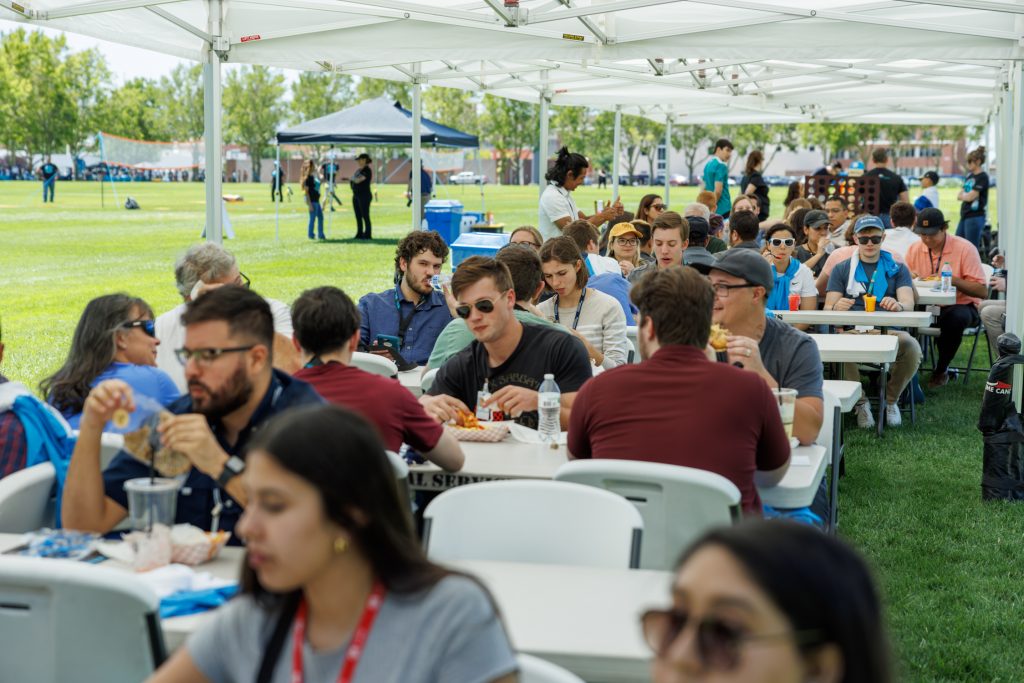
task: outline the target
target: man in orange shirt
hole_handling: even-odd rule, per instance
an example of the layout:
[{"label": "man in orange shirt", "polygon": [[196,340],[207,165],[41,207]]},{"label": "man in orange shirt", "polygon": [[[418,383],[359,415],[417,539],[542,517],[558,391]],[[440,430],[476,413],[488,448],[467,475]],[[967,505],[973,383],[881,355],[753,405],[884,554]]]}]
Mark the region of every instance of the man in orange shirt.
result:
[{"label": "man in orange shirt", "polygon": [[940,387],[948,382],[948,367],[960,346],[964,330],[979,324],[978,306],[983,298],[987,296],[987,285],[977,249],[969,240],[948,234],[949,225],[941,211],[936,208],[927,208],[918,214],[914,229],[921,237],[921,241],[910,246],[906,254],[906,262],[915,279],[940,275],[944,264],[949,262],[952,272],[952,284],[957,290],[956,304],[941,307],[937,323],[940,333],[936,341],[937,353],[934,370],[928,384],[930,388]]}]

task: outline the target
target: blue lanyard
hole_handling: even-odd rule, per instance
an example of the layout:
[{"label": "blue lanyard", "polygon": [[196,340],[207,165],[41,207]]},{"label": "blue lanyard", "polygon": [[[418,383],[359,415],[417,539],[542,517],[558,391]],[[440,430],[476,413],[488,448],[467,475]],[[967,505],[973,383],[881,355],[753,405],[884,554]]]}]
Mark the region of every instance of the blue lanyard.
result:
[{"label": "blue lanyard", "polygon": [[[581,313],[582,306],[585,300],[586,288],[584,288],[580,296],[571,329],[576,330]],[[555,298],[554,313],[554,320],[556,324],[559,323],[559,298],[556,294]]]}]

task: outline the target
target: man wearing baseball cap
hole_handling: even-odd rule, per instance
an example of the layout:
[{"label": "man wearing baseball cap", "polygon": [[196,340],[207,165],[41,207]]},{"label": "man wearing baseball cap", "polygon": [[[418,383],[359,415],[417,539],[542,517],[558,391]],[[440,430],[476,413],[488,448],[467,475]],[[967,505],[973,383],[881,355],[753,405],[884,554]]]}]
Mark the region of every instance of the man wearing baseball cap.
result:
[{"label": "man wearing baseball cap", "polygon": [[927,171],[920,179],[922,189],[922,193],[915,201],[913,205],[917,211],[921,211],[927,208],[939,208],[939,197],[937,187],[939,180],[939,176],[937,172],[933,171]]},{"label": "man wearing baseball cap", "polygon": [[682,260],[683,264],[694,268],[706,275],[715,262],[715,256],[706,248],[710,238],[710,227],[707,220],[699,216],[692,216],[687,218],[690,230],[687,248],[683,252]]},{"label": "man wearing baseball cap", "polygon": [[709,277],[715,293],[713,320],[727,330],[727,352],[729,361],[759,375],[773,388],[791,388],[797,391],[796,411],[793,426],[793,434],[804,445],[813,443],[821,427],[823,414],[823,370],[817,346],[808,335],[775,318],[766,317],[766,300],[774,285],[774,278],[770,266],[758,251],[747,249],[732,249],[723,252],[709,272]]},{"label": "man wearing baseball cap", "polygon": [[[913,283],[908,267],[896,261],[892,254],[881,249],[882,242],[888,239],[888,232],[879,218],[871,215],[859,218],[854,227],[854,239],[857,249],[851,257],[836,265],[829,278],[824,309],[840,311],[865,311],[864,296],[874,296],[878,310],[900,311],[913,309],[915,299]],[[890,373],[886,389],[885,422],[891,426],[900,426],[901,418],[898,402],[900,396],[917,371],[921,360],[921,350],[918,342],[905,331],[889,331],[898,338],[897,356]],[[866,396],[862,396],[855,409],[859,427],[868,429],[876,425]],[[859,382],[860,376],[856,363],[844,363],[844,379]]]},{"label": "man wearing baseball cap", "polygon": [[964,330],[979,324],[978,306],[987,293],[987,286],[978,251],[974,244],[963,238],[948,234],[948,224],[941,210],[928,207],[918,214],[914,230],[921,238],[919,242],[910,246],[906,255],[906,262],[914,278],[940,279],[944,264],[950,264],[952,275],[952,284],[956,291],[956,303],[941,307],[937,322],[940,333],[936,340],[937,355],[933,372],[928,384],[930,388],[940,387],[948,383],[948,368],[961,344]]}]

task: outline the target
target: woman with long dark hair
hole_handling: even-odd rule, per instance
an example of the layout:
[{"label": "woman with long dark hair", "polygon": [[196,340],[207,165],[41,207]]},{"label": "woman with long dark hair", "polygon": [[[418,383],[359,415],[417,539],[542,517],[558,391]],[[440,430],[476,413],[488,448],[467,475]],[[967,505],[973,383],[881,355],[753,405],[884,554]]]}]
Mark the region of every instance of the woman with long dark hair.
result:
[{"label": "woman with long dark hair", "polygon": [[402,502],[390,462],[375,429],[359,416],[336,405],[300,407],[272,419],[253,440],[246,456],[244,483],[250,500],[236,529],[247,543],[246,565],[241,578],[241,594],[220,610],[151,679],[152,683],[203,682],[228,683],[345,682],[360,683],[515,683],[516,660],[496,609],[487,592],[474,580],[430,563],[416,538],[406,503]]},{"label": "woman with long dark hair", "polygon": [[650,224],[667,209],[660,195],[654,194],[648,194],[643,196],[639,203],[635,219],[644,221]]},{"label": "woman with long dark hair", "polygon": [[888,683],[892,680],[890,658],[878,596],[865,562],[844,543],[811,527],[790,522],[758,520],[710,532],[687,549],[681,558],[672,587],[672,607],[645,612],[642,623],[645,639],[656,654],[653,666],[653,683],[680,683],[701,680],[723,683]]},{"label": "woman with long dark hair", "polygon": [[171,376],[156,367],[156,354],[159,341],[156,337],[153,311],[143,299],[119,293],[95,298],[87,304],[75,329],[67,359],[58,371],[40,383],[40,392],[68,421],[72,428],[78,427],[83,407],[91,388],[108,379],[118,379],[127,383],[135,393],[147,396],[165,405],[181,395]]},{"label": "woman with long dark hair", "polygon": [[538,228],[545,239],[560,236],[563,228],[575,220],[586,220],[598,227],[607,221],[621,214],[623,210],[621,201],[617,198],[600,212],[588,217],[578,209],[570,194],[583,183],[590,169],[589,162],[585,156],[577,153],[570,153],[565,146],[558,151],[554,165],[547,172],[545,176],[548,184],[540,198],[538,220]]},{"label": "woman with long dark hair", "polygon": [[758,215],[759,221],[764,222],[769,218],[770,208],[769,188],[762,175],[764,161],[764,154],[759,150],[754,150],[747,156],[744,174],[740,181],[740,186],[744,195],[754,195],[758,197],[760,209]]},{"label": "woman with long dark hair", "polygon": [[302,166],[300,174],[304,196],[309,216],[307,232],[308,239],[314,240],[314,223],[317,223],[317,238],[321,240],[325,239],[323,228],[324,219],[321,201],[321,183],[315,163],[311,160],[304,160]]},{"label": "woman with long dark hair", "polygon": [[956,231],[956,236],[965,238],[979,248],[981,244],[981,236],[985,225],[990,181],[988,175],[983,169],[986,156],[986,148],[982,146],[971,151],[966,158],[968,174],[964,178],[962,189],[958,194],[957,199],[961,201],[960,219]]}]

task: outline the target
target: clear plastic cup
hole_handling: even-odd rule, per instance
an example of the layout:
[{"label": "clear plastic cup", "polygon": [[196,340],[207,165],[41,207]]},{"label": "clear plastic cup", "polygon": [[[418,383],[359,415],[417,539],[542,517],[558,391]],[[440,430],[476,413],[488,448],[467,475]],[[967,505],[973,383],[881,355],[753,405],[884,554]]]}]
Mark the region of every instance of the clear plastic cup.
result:
[{"label": "clear plastic cup", "polygon": [[128,496],[130,528],[141,531],[150,531],[155,523],[171,527],[175,522],[177,497],[180,483],[174,479],[145,477],[127,480],[123,486]]},{"label": "clear plastic cup", "polygon": [[795,414],[795,402],[797,397],[797,393],[796,389],[782,388],[772,390],[778,404],[780,415],[785,431],[787,437],[792,438],[793,425]]}]

